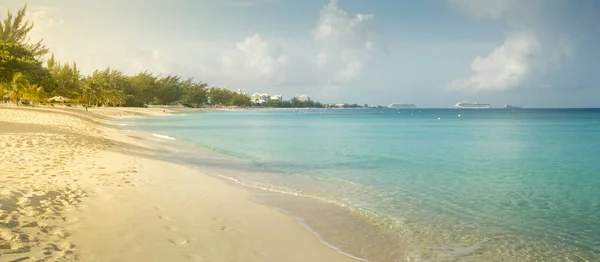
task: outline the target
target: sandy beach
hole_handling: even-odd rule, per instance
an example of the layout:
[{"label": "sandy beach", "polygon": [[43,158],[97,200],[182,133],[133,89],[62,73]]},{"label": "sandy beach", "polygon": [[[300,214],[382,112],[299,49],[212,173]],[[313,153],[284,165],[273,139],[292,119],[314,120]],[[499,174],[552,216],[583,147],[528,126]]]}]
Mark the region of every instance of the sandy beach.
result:
[{"label": "sandy beach", "polygon": [[274,209],[250,200],[250,192],[192,168],[155,159],[156,149],[149,146],[143,140],[128,136],[116,129],[111,119],[115,117],[150,116],[168,115],[170,109],[91,109],[87,112],[80,108],[18,108],[0,107],[0,225],[0,261],[278,261],[357,261],[327,246],[293,218]]}]

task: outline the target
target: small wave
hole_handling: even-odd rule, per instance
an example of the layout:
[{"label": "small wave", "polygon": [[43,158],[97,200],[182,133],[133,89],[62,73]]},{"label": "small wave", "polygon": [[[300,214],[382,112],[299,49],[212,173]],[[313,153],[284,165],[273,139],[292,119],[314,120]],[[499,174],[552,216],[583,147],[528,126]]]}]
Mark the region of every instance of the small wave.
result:
[{"label": "small wave", "polygon": [[[369,262],[369,260],[355,256],[349,253],[345,252],[336,246],[331,243],[327,242],[322,236],[311,227],[300,217],[294,215],[286,210],[279,207],[274,207],[275,209],[292,217],[308,231],[315,235],[323,244],[348,257],[361,261]],[[245,183],[235,178],[219,174],[211,173],[207,173],[207,174],[215,176],[232,181],[237,184],[244,186],[277,193],[298,196],[306,197],[316,199],[327,203],[331,203],[333,202],[324,199],[303,194],[302,193],[285,190],[276,189],[268,186],[262,186]]]},{"label": "small wave", "polygon": [[127,124],[117,124],[120,126],[127,126]]},{"label": "small wave", "polygon": [[237,179],[231,177],[218,174],[211,173],[207,173],[214,176],[215,176],[235,182],[237,184],[244,186],[258,189],[266,191],[272,192],[297,196],[302,196],[302,194],[296,192],[292,192],[284,190],[281,190],[273,188],[256,185],[245,183]]},{"label": "small wave", "polygon": [[300,217],[294,215],[286,210],[279,207],[273,207],[277,210],[292,217],[301,225],[308,231],[310,232],[318,238],[320,242],[327,246],[327,247],[331,248],[340,253],[356,260],[362,261],[369,262],[369,260],[359,257],[356,256],[349,253],[345,252],[331,243],[327,242],[322,236],[311,227]]},{"label": "small wave", "polygon": [[177,140],[176,138],[168,136],[169,135],[153,134],[154,137],[156,137],[168,140]]}]

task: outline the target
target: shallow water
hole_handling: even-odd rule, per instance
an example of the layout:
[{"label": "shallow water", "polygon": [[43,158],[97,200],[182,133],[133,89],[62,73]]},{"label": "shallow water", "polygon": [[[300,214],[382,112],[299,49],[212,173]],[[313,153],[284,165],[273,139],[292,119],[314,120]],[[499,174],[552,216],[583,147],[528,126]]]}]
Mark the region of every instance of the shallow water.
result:
[{"label": "shallow water", "polygon": [[[571,261],[600,260],[600,109],[529,109],[513,110],[405,109],[363,109],[339,110],[303,109],[293,110],[206,112],[169,117],[122,120],[130,127],[150,132],[172,143],[185,142],[220,154],[211,155],[180,146],[182,151],[170,155],[183,162],[197,165],[213,173],[234,178],[242,183],[281,192],[290,192],[333,203],[350,211],[356,216],[402,238],[404,259],[480,261]],[[277,203],[285,209],[286,203]]]}]

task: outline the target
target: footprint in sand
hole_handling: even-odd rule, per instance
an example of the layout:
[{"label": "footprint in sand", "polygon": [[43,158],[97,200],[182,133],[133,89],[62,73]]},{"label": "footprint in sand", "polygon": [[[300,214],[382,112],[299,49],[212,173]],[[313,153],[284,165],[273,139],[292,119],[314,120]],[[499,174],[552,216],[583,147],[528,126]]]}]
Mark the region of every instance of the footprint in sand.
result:
[{"label": "footprint in sand", "polygon": [[54,251],[61,251],[61,250],[57,245],[52,243],[48,243],[46,247],[44,248],[46,251],[47,252],[43,254],[49,253],[50,254],[51,254],[53,250]]},{"label": "footprint in sand", "polygon": [[159,211],[165,211],[165,209],[159,206],[155,206],[155,209]]},{"label": "footprint in sand", "polygon": [[179,238],[177,239],[173,239],[169,240],[169,242],[182,246],[186,246],[190,244],[188,240],[187,239]]},{"label": "footprint in sand", "polygon": [[168,216],[164,216],[162,215],[157,217],[161,220],[163,220],[170,221],[171,219],[172,218]]},{"label": "footprint in sand", "polygon": [[192,260],[190,261],[201,262],[205,261],[204,258],[197,254],[188,254],[188,257]]},{"label": "footprint in sand", "polygon": [[176,227],[172,226],[166,226],[165,228],[170,231],[176,232],[180,230]]}]

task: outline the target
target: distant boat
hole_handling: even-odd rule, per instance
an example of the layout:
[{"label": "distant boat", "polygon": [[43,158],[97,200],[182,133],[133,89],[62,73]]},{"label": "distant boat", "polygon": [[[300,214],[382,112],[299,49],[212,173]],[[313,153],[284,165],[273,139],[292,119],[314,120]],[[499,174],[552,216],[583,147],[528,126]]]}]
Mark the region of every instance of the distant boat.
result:
[{"label": "distant boat", "polygon": [[399,104],[393,103],[389,105],[388,108],[416,108],[416,105],[412,104]]},{"label": "distant boat", "polygon": [[490,104],[480,103],[459,102],[453,107],[460,108],[471,108],[475,109],[484,108],[491,108],[491,106]]},{"label": "distant boat", "polygon": [[506,104],[504,107],[506,109],[519,109],[522,107],[516,106],[514,106]]}]

